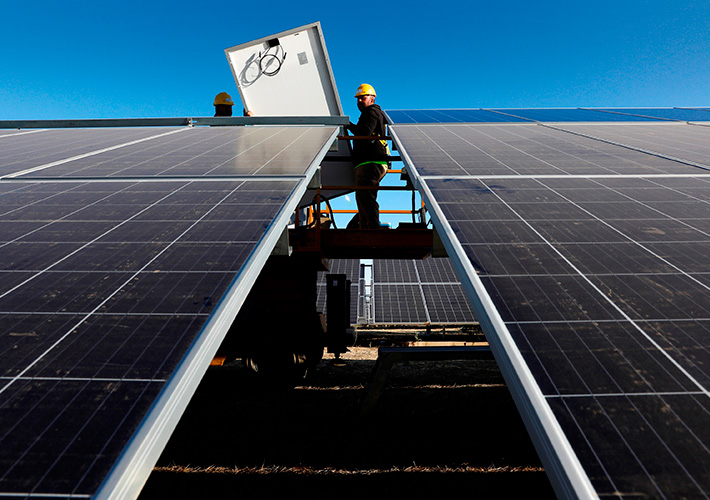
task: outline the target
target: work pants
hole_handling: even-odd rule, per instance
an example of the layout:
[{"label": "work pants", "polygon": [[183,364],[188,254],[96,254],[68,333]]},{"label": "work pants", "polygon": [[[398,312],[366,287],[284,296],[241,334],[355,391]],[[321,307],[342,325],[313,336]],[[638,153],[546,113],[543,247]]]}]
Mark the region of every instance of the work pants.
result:
[{"label": "work pants", "polygon": [[[377,189],[356,189],[356,200],[358,208],[359,223],[358,227],[361,229],[376,229],[380,228],[379,215],[379,205],[377,201]],[[366,186],[377,187],[387,171],[387,165],[372,163],[367,163],[359,166],[355,169],[355,176],[356,186]]]}]

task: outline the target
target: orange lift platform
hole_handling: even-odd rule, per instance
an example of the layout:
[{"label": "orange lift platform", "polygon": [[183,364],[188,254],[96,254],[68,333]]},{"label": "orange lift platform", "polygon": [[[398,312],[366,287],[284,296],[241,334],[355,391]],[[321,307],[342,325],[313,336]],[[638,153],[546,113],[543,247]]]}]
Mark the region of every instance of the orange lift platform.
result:
[{"label": "orange lift platform", "polygon": [[[374,189],[380,191],[409,191],[414,193],[414,189],[403,170],[389,169],[386,174],[401,174],[406,186],[387,186],[369,187],[349,185],[323,185],[315,189],[313,203],[307,208],[307,219],[303,225],[296,214],[295,227],[289,230],[289,241],[293,252],[316,254],[325,259],[422,259],[432,255],[446,255],[441,244],[433,229],[427,228],[426,222],[400,222],[397,228],[367,229],[338,229],[333,227],[333,214],[356,214],[357,210],[332,210],[327,197],[322,196],[323,192],[349,193],[359,189]],[[417,212],[423,221],[426,210],[423,205],[417,210],[413,205],[411,210],[381,210],[380,214],[411,214],[413,221]],[[341,141],[365,139],[372,140],[373,137],[346,136],[337,137]],[[350,156],[325,158],[331,161],[350,161]],[[392,156],[390,161],[401,161],[400,157]],[[328,206],[326,210],[321,209],[324,202]],[[374,138],[390,140],[387,136]]]}]

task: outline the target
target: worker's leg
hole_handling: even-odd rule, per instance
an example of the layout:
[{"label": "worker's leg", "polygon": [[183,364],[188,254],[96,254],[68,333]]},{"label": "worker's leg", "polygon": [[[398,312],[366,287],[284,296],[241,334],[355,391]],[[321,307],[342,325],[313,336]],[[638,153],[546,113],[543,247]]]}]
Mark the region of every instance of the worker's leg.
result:
[{"label": "worker's leg", "polygon": [[346,227],[348,229],[357,229],[360,227],[359,224],[359,215],[357,212],[348,223]]},{"label": "worker's leg", "polygon": [[[376,229],[380,227],[379,218],[379,205],[377,201],[377,190],[371,189],[366,190],[356,190],[356,198],[359,214],[359,227],[362,229]],[[355,174],[356,185],[377,187],[384,176],[387,169],[385,165],[369,163],[357,167]]]}]

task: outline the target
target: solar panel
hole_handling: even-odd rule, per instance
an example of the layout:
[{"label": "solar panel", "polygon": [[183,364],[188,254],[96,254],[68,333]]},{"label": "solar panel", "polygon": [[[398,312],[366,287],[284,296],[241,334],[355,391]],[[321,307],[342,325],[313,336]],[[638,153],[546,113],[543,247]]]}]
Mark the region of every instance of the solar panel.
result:
[{"label": "solar panel", "polygon": [[397,284],[375,283],[373,287],[374,317],[376,324],[424,324],[429,322],[420,287],[415,284]]},{"label": "solar panel", "polygon": [[623,114],[627,114],[646,117],[662,118],[670,120],[693,121],[710,121],[710,110],[679,108],[607,108],[602,111]]},{"label": "solar panel", "polygon": [[708,119],[705,112],[698,109],[685,111],[679,108],[631,108],[625,109],[563,108],[501,108],[497,109],[456,109],[434,110],[386,110],[390,123],[394,124],[457,123],[476,123],[555,122],[661,122],[665,120],[675,120],[700,121]]},{"label": "solar panel", "polygon": [[422,283],[422,290],[429,318],[430,324],[455,324],[476,323],[475,318],[462,286],[460,283],[444,284]]},{"label": "solar panel", "polygon": [[[676,161],[628,148],[623,148],[588,137],[567,132],[573,129],[571,125],[565,125],[564,130],[532,124],[474,125],[470,124],[448,125],[427,125],[397,126],[398,137],[407,142],[409,153],[421,159],[418,165],[418,172],[425,176],[465,176],[552,175],[667,174],[697,173],[697,169],[692,166],[682,166]],[[705,127],[684,126],[693,129],[692,134],[704,136],[709,134]],[[666,127],[683,127],[675,124]]]},{"label": "solar panel", "polygon": [[448,258],[431,258],[414,262],[422,287],[430,321],[434,324],[461,324],[477,322],[462,286]]},{"label": "solar panel", "polygon": [[26,130],[10,134],[8,130],[0,130],[0,177],[56,162],[65,162],[71,159],[78,159],[85,155],[95,155],[101,152],[105,153],[115,148],[120,148],[169,135],[183,132],[189,130],[185,128],[159,129],[146,128],[98,129],[82,129],[80,134],[76,129]]},{"label": "solar panel", "polygon": [[449,259],[439,257],[437,258],[430,258],[422,260],[416,260],[414,261],[419,279],[422,283],[438,283],[436,284],[460,283],[457,277]]},{"label": "solar panel", "polygon": [[479,122],[483,123],[488,122],[494,123],[499,122],[525,122],[529,120],[488,110],[480,109],[450,109],[448,110],[387,110],[386,114],[389,118],[390,122],[399,124],[410,123],[468,123]]},{"label": "solar panel", "polygon": [[619,122],[630,121],[655,121],[661,119],[652,116],[606,113],[602,110],[575,108],[529,108],[527,109],[493,109],[492,111],[520,118],[542,122],[560,122],[615,121]]},{"label": "solar panel", "polygon": [[7,137],[15,135],[25,135],[40,132],[43,130],[32,130],[10,129],[6,129],[4,130],[0,130],[0,138]]},{"label": "solar panel", "polygon": [[[252,127],[229,132],[226,128],[202,129],[176,129],[171,133],[142,130],[137,135],[147,140],[129,145],[137,136],[130,130],[60,130],[1,138],[14,152],[4,166],[6,175],[39,168],[32,173],[0,182],[0,276],[0,353],[0,497],[53,497],[136,496],[259,272],[291,216],[319,162],[337,133],[336,127],[313,127],[313,136],[269,126],[267,137],[284,136],[291,140],[259,145],[260,153],[243,164],[228,159],[240,155],[240,148],[251,149]],[[216,146],[224,137],[233,137],[230,155],[218,147],[200,149],[207,141]],[[205,177],[205,167],[229,165],[219,178]],[[180,178],[156,178],[174,167],[187,165]],[[288,165],[280,159],[291,155],[303,163]],[[268,177],[257,175],[277,164]],[[152,169],[133,168],[145,163]]]},{"label": "solar panel", "polygon": [[638,150],[674,160],[680,160],[695,166],[710,167],[710,127],[695,126],[686,124],[679,124],[672,126],[665,124],[659,129],[656,124],[632,124],[621,127],[616,124],[565,124],[555,126],[557,130],[562,130]]},{"label": "solar panel", "polygon": [[377,284],[380,283],[404,283],[417,284],[420,282],[413,260],[383,259],[375,259],[373,262],[373,282]]},{"label": "solar panel", "polygon": [[422,260],[373,259],[374,311],[374,324],[455,324],[474,323],[475,319],[462,287],[448,259],[444,258],[431,258]]},{"label": "solar panel", "polygon": [[[34,157],[22,156],[33,144],[22,144],[16,148],[18,159],[10,163],[11,167],[22,171],[26,177],[100,177],[104,178],[123,177],[207,176],[254,175],[302,175],[310,161],[309,157],[314,147],[318,147],[330,137],[332,129],[324,127],[201,127],[177,129],[159,134],[154,131],[148,140],[121,142],[97,155],[76,158],[71,161],[38,166]],[[43,146],[49,155],[49,149],[61,150],[65,148],[63,140],[71,130],[64,130],[65,134],[59,137],[56,143]]]},{"label": "solar panel", "polygon": [[[488,145],[490,125],[396,125],[390,129],[409,172],[422,195],[493,350],[556,491],[560,498],[628,497],[669,498],[707,498],[710,488],[707,466],[710,461],[710,373],[710,307],[707,302],[710,271],[704,257],[710,249],[710,176],[702,168],[590,137],[566,138],[538,124],[532,133],[511,133],[528,125],[496,126],[497,150]],[[648,126],[662,144],[688,143],[688,151],[702,151],[706,144],[696,126],[668,123]],[[625,138],[634,135],[641,124],[590,125],[609,129]],[[476,157],[478,165],[465,164]]]}]

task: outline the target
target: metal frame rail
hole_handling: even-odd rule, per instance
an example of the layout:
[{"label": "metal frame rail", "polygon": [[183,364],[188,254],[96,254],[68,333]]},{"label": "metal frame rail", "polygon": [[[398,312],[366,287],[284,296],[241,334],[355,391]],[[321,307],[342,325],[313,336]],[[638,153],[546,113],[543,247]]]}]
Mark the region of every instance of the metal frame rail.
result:
[{"label": "metal frame rail", "polygon": [[32,129],[55,128],[84,128],[107,127],[170,127],[193,126],[276,125],[307,125],[346,126],[349,122],[349,116],[317,116],[313,117],[303,116],[254,116],[252,117],[186,117],[164,118],[86,119],[43,120],[0,120],[0,129]]}]

